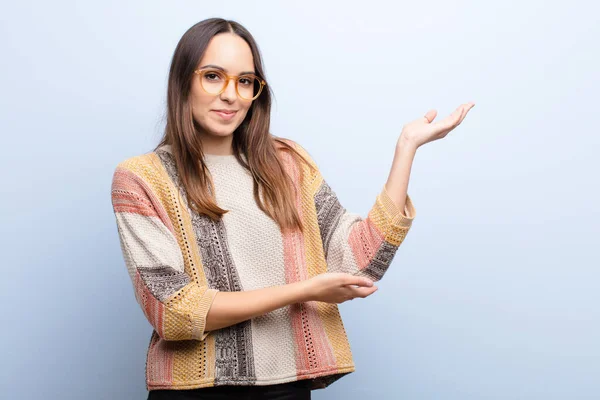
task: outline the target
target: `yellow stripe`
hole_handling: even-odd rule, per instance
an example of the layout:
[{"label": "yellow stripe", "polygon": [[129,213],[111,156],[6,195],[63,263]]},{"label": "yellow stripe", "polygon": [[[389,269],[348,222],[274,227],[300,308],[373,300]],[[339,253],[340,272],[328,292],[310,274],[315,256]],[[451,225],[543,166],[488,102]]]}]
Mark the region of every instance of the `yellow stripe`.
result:
[{"label": "yellow stripe", "polygon": [[[323,180],[322,176],[312,170],[301,162],[304,178],[302,185],[302,195],[304,234],[306,250],[306,261],[309,278],[326,272],[327,268],[317,218],[314,197]],[[336,363],[339,371],[344,370],[353,365],[352,354],[337,304],[317,302],[317,310],[328,339],[332,347]]]},{"label": "yellow stripe", "polygon": [[[183,254],[184,266],[185,271],[196,285],[190,285],[179,292],[182,296],[175,296],[168,301],[168,306],[181,310],[188,310],[191,316],[195,313],[191,311],[197,308],[205,294],[207,283],[190,217],[179,191],[172,182],[159,157],[154,153],[149,153],[127,159],[119,165],[135,173],[149,185],[165,209],[174,228],[175,236]],[[210,361],[214,360],[215,348],[214,335],[210,335],[203,341],[191,340],[166,342],[167,346],[174,354],[173,381],[174,385],[202,381],[202,386],[214,386],[214,367]],[[165,329],[185,329],[176,325],[171,313],[165,313]]]},{"label": "yellow stripe", "polygon": [[384,234],[384,239],[392,245],[399,246],[405,238],[411,226],[414,215],[414,207],[409,196],[406,197],[406,205],[405,210],[407,210],[410,217],[403,215],[392,200],[389,197],[384,187],[376,198],[376,202],[369,212],[369,217],[379,231]]}]

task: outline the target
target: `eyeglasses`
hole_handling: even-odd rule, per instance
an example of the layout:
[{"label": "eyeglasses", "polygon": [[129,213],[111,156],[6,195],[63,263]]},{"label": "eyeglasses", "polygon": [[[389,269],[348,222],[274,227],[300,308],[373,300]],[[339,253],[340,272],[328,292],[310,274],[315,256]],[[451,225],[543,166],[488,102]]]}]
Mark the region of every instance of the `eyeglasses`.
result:
[{"label": "eyeglasses", "polygon": [[213,95],[218,95],[224,92],[228,84],[230,79],[235,79],[235,87],[237,95],[244,100],[254,100],[260,95],[266,82],[254,74],[234,75],[227,75],[222,71],[214,69],[198,69],[193,72],[199,76],[202,89],[207,93]]}]

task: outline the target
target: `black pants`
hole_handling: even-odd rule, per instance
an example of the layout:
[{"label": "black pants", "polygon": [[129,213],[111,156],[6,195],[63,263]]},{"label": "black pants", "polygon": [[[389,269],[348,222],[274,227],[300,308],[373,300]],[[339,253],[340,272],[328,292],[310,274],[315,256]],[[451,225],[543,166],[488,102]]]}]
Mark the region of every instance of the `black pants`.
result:
[{"label": "black pants", "polygon": [[306,381],[302,380],[282,384],[259,386],[220,386],[204,388],[184,390],[151,390],[148,396],[148,400],[222,400],[232,399],[255,400],[311,400],[311,391]]}]

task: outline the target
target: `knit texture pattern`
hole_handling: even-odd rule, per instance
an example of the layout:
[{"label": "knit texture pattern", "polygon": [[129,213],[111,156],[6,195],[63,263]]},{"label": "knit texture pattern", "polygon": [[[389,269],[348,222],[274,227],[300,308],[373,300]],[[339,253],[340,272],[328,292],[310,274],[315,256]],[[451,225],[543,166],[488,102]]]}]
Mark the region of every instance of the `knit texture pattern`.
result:
[{"label": "knit texture pattern", "polygon": [[305,228],[304,232],[280,229],[277,223],[259,208],[254,199],[252,174],[231,155],[205,155],[205,161],[214,184],[216,204],[229,211],[217,222],[190,209],[168,144],[152,152],[123,160],[115,169],[112,182],[111,195],[122,253],[132,283],[135,298],[153,329],[146,358],[146,389],[190,389],[223,385],[268,385],[307,379],[314,390],[324,388],[355,369],[350,347],[337,304],[312,301],[291,305],[229,327],[212,331],[205,330],[206,317],[216,295],[221,291],[244,291],[297,282],[328,272],[343,272],[367,277],[376,281],[382,279],[411,226],[416,213],[411,198],[407,195],[405,209],[400,211],[383,186],[366,218],[345,209],[321,174],[313,158],[297,142],[285,139],[309,161],[297,164],[288,152],[280,152],[285,167],[296,189],[295,204]]}]

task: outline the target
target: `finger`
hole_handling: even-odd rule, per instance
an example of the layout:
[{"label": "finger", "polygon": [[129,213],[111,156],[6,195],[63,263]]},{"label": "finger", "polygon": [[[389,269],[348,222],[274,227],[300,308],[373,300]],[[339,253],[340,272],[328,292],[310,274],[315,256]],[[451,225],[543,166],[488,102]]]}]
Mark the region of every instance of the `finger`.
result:
[{"label": "finger", "polygon": [[467,109],[466,105],[463,104],[460,108],[461,110],[461,112],[457,122],[455,125],[456,126],[458,126],[462,121],[466,115],[466,111]]},{"label": "finger", "polygon": [[464,110],[459,121],[457,125],[461,123],[464,119],[471,108],[473,108],[475,104],[472,102],[465,104],[463,108]]},{"label": "finger", "polygon": [[466,116],[467,112],[476,104],[472,102],[461,104],[453,113],[452,113],[444,119],[432,124],[435,130],[437,135],[443,137],[457,126],[463,121]]},{"label": "finger", "polygon": [[350,288],[352,295],[353,298],[360,297],[360,298],[364,298],[372,294],[378,290],[378,286],[374,286],[372,287],[358,287],[360,288],[350,287]]},{"label": "finger", "polygon": [[464,103],[457,108],[458,114],[458,123],[461,120],[465,113],[465,110],[466,108]]},{"label": "finger", "polygon": [[354,285],[359,286],[370,287],[374,285],[373,281],[367,278],[352,275],[348,275],[348,276],[344,284],[345,285]]},{"label": "finger", "polygon": [[445,131],[450,130],[457,126],[461,119],[464,109],[463,105],[461,105],[453,112],[445,118],[431,125],[435,127],[435,128],[438,133]]}]

